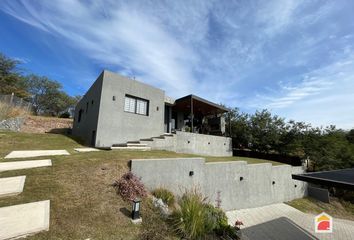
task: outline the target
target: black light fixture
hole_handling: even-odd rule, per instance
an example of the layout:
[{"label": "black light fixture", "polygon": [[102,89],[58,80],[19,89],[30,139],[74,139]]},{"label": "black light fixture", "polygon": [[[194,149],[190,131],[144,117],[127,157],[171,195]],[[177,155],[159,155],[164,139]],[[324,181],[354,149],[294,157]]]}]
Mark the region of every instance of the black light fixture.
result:
[{"label": "black light fixture", "polygon": [[243,179],[242,175],[240,178],[240,181],[244,180]]},{"label": "black light fixture", "polygon": [[275,181],[272,181],[272,185],[276,184],[275,183]]},{"label": "black light fixture", "polygon": [[190,171],[189,174],[189,176],[193,176],[194,175],[194,171]]},{"label": "black light fixture", "polygon": [[132,209],[132,220],[140,219],[140,206],[141,200],[138,198],[137,198],[133,200]]}]

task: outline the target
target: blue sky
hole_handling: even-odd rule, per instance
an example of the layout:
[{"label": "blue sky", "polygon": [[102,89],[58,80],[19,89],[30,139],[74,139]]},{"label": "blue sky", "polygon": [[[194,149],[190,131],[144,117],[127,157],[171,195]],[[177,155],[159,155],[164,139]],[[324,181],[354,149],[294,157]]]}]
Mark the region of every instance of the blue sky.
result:
[{"label": "blue sky", "polygon": [[354,128],[354,1],[349,0],[327,1],[302,0],[238,1],[115,1],[82,1],[64,0],[36,1],[0,0],[0,51],[9,56],[24,61],[22,66],[26,71],[47,76],[62,83],[68,93],[74,95],[84,93],[103,69],[121,73],[165,90],[167,95],[177,98],[192,93],[215,102],[239,108],[243,111],[252,113],[257,109],[266,108],[285,118],[308,122],[315,126],[334,124],[345,129]]}]

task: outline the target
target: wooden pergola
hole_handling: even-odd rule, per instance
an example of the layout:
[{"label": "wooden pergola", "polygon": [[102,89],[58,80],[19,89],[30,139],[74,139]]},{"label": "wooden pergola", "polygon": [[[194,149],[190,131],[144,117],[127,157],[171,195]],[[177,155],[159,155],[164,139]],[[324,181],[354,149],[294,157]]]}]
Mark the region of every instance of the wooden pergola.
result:
[{"label": "wooden pergola", "polygon": [[221,114],[229,112],[229,109],[218,104],[216,104],[207,100],[192,94],[191,94],[176,100],[173,109],[183,113],[190,114],[191,118],[191,131],[193,131],[193,121],[195,116],[209,116]]}]

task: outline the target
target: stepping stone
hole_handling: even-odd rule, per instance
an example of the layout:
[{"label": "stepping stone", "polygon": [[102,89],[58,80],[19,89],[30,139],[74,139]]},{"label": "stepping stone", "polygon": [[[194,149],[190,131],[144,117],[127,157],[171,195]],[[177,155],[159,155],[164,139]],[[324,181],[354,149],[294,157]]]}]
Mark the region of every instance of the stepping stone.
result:
[{"label": "stepping stone", "polygon": [[99,149],[93,148],[75,148],[74,150],[78,152],[88,152],[99,151]]},{"label": "stepping stone", "polygon": [[24,169],[41,167],[52,166],[52,164],[51,160],[47,159],[43,160],[39,160],[23,161],[8,162],[4,162],[0,163],[0,172],[4,171],[15,170]]},{"label": "stepping stone", "polygon": [[5,207],[0,208],[0,240],[24,237],[26,236],[35,234],[42,231],[49,231],[50,204],[50,200],[42,201],[17,205]]},{"label": "stepping stone", "polygon": [[18,177],[0,178],[0,187],[1,185],[0,192],[0,197],[4,197],[16,195],[22,193],[23,190],[26,177],[27,176],[16,176]]},{"label": "stepping stone", "polygon": [[28,151],[13,151],[6,156],[4,157],[7,158],[24,158],[35,157],[44,156],[63,155],[71,155],[65,150],[30,150]]}]

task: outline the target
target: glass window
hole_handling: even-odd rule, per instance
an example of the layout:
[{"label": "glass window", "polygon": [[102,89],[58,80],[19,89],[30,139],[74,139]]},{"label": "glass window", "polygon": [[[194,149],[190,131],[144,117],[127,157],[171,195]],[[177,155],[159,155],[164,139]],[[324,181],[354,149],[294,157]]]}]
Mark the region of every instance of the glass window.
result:
[{"label": "glass window", "polygon": [[126,96],[125,98],[125,102],[124,111],[128,112],[135,113],[136,103],[136,99],[131,97]]},{"label": "glass window", "polygon": [[132,113],[134,113],[142,115],[148,115],[148,107],[149,101],[144,99],[137,98],[132,96],[125,96],[125,100],[124,111]]},{"label": "glass window", "polygon": [[138,114],[147,115],[147,101],[143,100],[137,99],[137,109],[136,113]]}]

